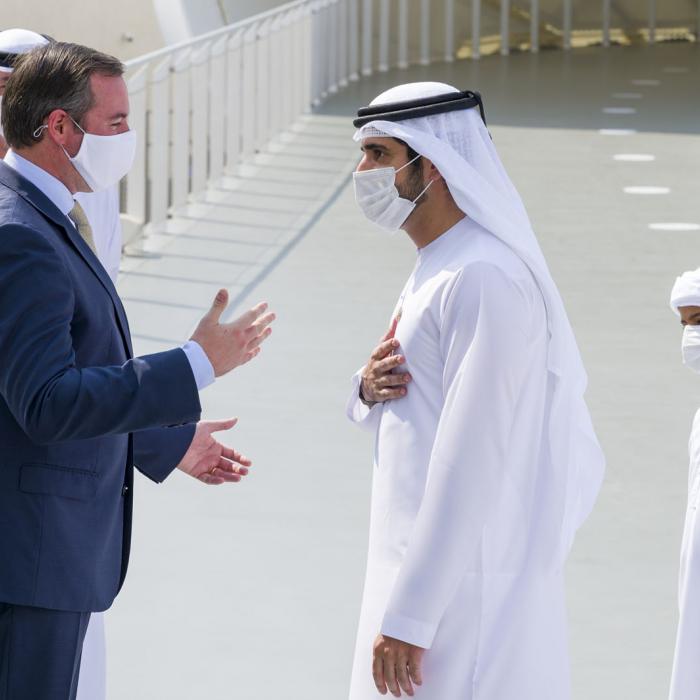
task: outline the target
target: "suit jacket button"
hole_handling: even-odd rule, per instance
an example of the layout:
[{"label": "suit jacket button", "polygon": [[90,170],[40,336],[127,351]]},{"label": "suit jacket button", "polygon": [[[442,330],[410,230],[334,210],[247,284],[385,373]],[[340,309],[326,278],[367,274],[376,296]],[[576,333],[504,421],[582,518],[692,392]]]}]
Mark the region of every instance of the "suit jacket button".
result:
[{"label": "suit jacket button", "polygon": [[127,485],[123,485],[122,491],[121,493],[122,497],[126,496],[126,495],[128,491],[128,487]]}]

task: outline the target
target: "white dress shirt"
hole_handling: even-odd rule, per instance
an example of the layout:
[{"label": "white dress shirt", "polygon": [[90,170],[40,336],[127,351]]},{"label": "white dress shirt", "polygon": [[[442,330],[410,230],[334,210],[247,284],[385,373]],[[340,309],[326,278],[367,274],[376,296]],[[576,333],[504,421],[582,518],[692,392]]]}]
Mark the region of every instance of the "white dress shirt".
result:
[{"label": "white dress shirt", "polygon": [[[119,225],[118,195],[116,189],[98,193],[80,193],[75,197],[84,208],[92,227],[99,260],[105,268],[113,282],[116,282],[121,251],[121,229]],[[74,197],[63,183],[46,171],[9,149],[4,159],[5,164],[12,168],[36,187],[58,208],[61,213],[67,216],[74,206]],[[205,352],[197,342],[191,340],[181,346],[190,364],[198,390],[202,390],[215,381],[214,369]]]}]

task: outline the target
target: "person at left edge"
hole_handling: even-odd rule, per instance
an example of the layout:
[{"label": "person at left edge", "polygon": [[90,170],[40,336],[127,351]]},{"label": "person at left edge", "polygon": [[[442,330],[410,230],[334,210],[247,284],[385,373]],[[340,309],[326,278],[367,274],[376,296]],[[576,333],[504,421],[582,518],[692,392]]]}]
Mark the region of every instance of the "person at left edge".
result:
[{"label": "person at left edge", "polygon": [[18,59],[3,98],[2,125],[10,150],[0,166],[0,371],[0,693],[1,700],[74,700],[82,645],[90,612],[108,609],[124,582],[129,556],[134,465],[156,482],[163,481],[176,467],[208,484],[240,481],[251,461],[217,442],[211,433],[232,427],[236,420],[201,422],[198,390],[256,356],[274,318],[261,303],[230,324],[218,323],[228,300],[223,289],[184,347],[134,358],[127,318],[114,286],[95,255],[92,233],[71,195],[111,186],[130,169],[135,138],[128,126],[128,97],[119,60],[80,45],[53,42]]},{"label": "person at left edge", "polygon": [[[122,233],[119,209],[119,185],[116,184],[106,189],[94,192],[78,192],[73,197],[82,206],[92,229],[98,259],[116,287],[121,258]],[[82,651],[77,700],[104,700],[106,696],[106,640],[103,613],[93,613],[90,618]],[[1,104],[5,86],[13,70],[13,63],[22,55],[53,40],[45,35],[21,27],[0,31],[0,157],[4,157],[7,152],[7,146],[2,135],[1,122]]]}]

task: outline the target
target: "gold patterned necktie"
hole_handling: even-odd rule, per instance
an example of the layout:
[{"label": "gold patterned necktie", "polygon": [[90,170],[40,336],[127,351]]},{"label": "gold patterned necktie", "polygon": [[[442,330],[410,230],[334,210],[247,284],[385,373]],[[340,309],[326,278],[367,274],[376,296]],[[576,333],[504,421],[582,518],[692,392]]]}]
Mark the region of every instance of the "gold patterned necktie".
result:
[{"label": "gold patterned necktie", "polygon": [[74,206],[68,214],[68,217],[72,220],[81,236],[96,255],[97,255],[92,229],[87,217],[81,205],[75,200]]}]

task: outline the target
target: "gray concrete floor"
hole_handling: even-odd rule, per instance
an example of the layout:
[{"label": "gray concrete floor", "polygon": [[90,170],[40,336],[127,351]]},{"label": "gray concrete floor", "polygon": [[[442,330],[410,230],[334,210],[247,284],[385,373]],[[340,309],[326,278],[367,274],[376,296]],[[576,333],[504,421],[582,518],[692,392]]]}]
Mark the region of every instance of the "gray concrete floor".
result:
[{"label": "gray concrete floor", "polygon": [[[676,578],[686,483],[686,442],[700,384],[680,363],[680,329],[666,302],[675,275],[699,264],[698,233],[654,232],[649,222],[699,222],[698,47],[666,44],[655,48],[512,56],[383,74],[345,89],[246,170],[173,219],[166,232],[150,240],[154,258],[125,260],[121,286],[140,353],[162,348],[184,339],[220,285],[229,286],[238,310],[266,298],[281,317],[262,357],[203,392],[206,417],[240,416],[240,423],[225,439],[255,459],[253,474],[242,484],[209,489],[178,473],[159,487],[142,478],[137,485],[132,563],[126,588],[107,616],[110,700],[301,698],[315,700],[346,697],[364,565],[370,480],[371,436],[355,430],[342,416],[348,378],[377,341],[415,255],[406,239],[379,234],[361,219],[347,179],[357,154],[348,117],[383,88],[401,82],[430,78],[482,90],[497,147],[523,196],[570,313],[590,375],[589,404],[610,465],[597,510],[579,535],[567,570],[575,700],[658,700],[667,694],[676,618]],[[638,196],[622,193],[628,185],[670,186],[668,195]],[[652,163],[616,163],[615,153],[650,153],[657,157]],[[603,114],[608,106],[634,106],[636,115]],[[605,136],[598,128],[632,128],[637,134]],[[612,98],[625,91],[641,94],[639,98]],[[638,79],[660,81],[659,85],[632,85]]]}]

